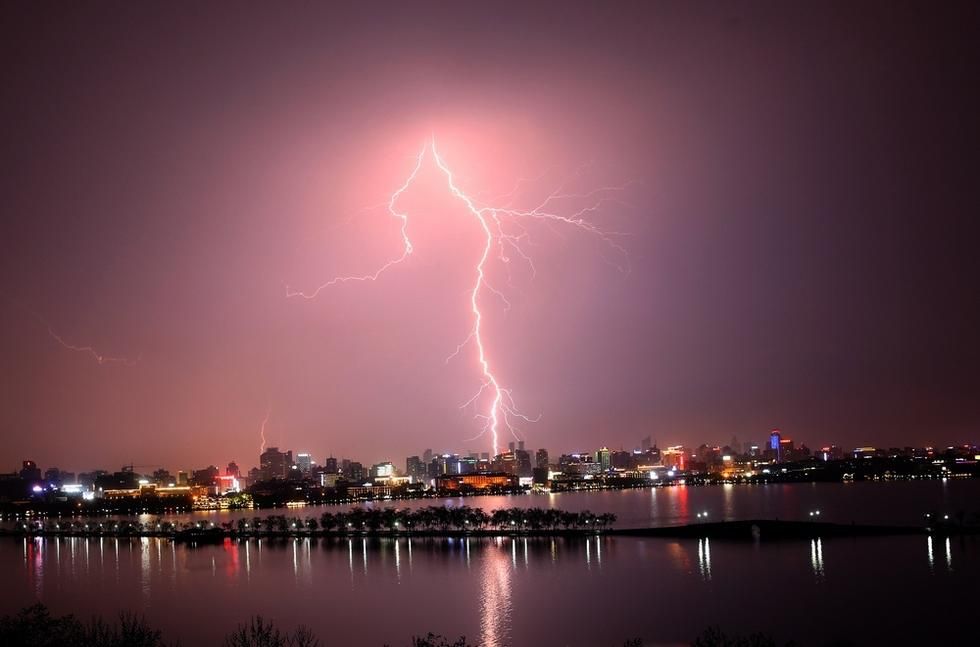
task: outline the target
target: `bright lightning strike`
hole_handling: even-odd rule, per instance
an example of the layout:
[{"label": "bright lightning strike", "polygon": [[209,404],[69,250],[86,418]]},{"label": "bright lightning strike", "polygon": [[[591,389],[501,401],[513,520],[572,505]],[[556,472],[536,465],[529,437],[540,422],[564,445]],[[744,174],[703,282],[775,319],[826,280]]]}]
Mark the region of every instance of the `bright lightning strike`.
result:
[{"label": "bright lightning strike", "polygon": [[[462,203],[479,224],[486,240],[474,268],[476,278],[468,296],[473,322],[470,332],[446,361],[458,355],[469,342],[475,343],[482,384],[475,394],[460,407],[464,408],[476,403],[488,392],[492,399],[485,412],[475,415],[484,423],[477,437],[489,432],[492,439],[493,455],[498,453],[500,431],[503,427],[517,438],[517,421],[534,422],[538,418],[531,418],[520,412],[515,403],[511,390],[502,386],[492,368],[483,337],[483,313],[480,306],[482,294],[486,291],[501,299],[506,309],[510,307],[506,297],[487,281],[487,265],[495,248],[497,259],[507,266],[511,259],[508,252],[514,253],[527,263],[533,275],[536,271],[532,260],[521,245],[530,243],[530,235],[521,222],[535,220],[551,225],[558,224],[572,227],[597,237],[623,261],[615,264],[621,271],[628,271],[626,251],[614,238],[625,234],[605,231],[586,218],[598,211],[604,204],[617,201],[610,195],[625,189],[626,185],[599,188],[586,193],[565,193],[563,187],[552,193],[532,209],[522,210],[511,207],[511,202],[498,206],[482,204],[459,188],[452,171],[437,150],[435,138],[424,144],[416,157],[413,169],[401,186],[390,197],[387,204],[388,212],[400,222],[403,247],[400,255],[384,263],[374,273],[336,277],[309,292],[286,289],[286,297],[316,298],[322,290],[339,283],[375,281],[389,268],[401,263],[413,253],[413,245],[408,235],[408,214],[397,210],[396,202],[415,180],[428,154],[445,178],[449,192]],[[552,205],[570,199],[592,199],[590,205],[568,214],[562,214]],[[514,190],[502,197],[511,197],[525,180],[520,180]]]}]

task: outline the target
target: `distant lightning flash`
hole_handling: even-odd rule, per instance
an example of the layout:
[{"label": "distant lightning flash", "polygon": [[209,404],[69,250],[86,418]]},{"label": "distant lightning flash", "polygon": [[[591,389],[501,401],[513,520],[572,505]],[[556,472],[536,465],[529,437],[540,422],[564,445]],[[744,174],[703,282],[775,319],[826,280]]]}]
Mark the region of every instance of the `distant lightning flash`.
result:
[{"label": "distant lightning flash", "polygon": [[89,345],[83,346],[74,345],[69,343],[55,331],[53,327],[39,315],[35,312],[31,313],[46,327],[48,334],[64,348],[77,352],[87,354],[95,359],[98,364],[120,363],[129,366],[133,366],[141,359],[141,355],[134,360],[127,357],[107,355],[98,351],[93,347]]},{"label": "distant lightning flash", "polygon": [[265,430],[271,414],[271,405],[267,409],[264,419],[262,421],[260,428],[261,443],[260,446],[260,456],[265,450],[266,442]]},{"label": "distant lightning flash", "polygon": [[401,221],[401,234],[403,242],[403,250],[400,256],[387,262],[374,272],[370,274],[336,277],[318,287],[312,292],[308,293],[291,290],[287,285],[286,292],[287,297],[293,297],[300,296],[307,299],[314,299],[322,290],[339,283],[352,282],[376,281],[387,269],[404,261],[413,251],[413,246],[407,234],[408,220],[408,214],[396,211],[395,204],[400,196],[406,191],[418,173],[422,165],[426,147],[423,147],[417,156],[415,165],[411,173],[405,181],[391,196],[387,203],[387,208],[390,214]]},{"label": "distant lightning flash", "polygon": [[[622,233],[604,231],[585,218],[606,203],[614,201],[608,194],[623,190],[626,186],[603,187],[586,193],[565,193],[563,187],[552,193],[533,209],[523,210],[512,208],[509,201],[505,206],[484,205],[458,187],[452,171],[437,151],[435,138],[424,143],[415,160],[414,167],[405,181],[388,199],[387,208],[391,215],[399,220],[403,246],[401,254],[386,262],[371,274],[335,277],[310,292],[295,291],[287,287],[286,297],[316,298],[325,288],[341,283],[375,281],[388,269],[406,260],[415,251],[408,234],[408,213],[397,211],[396,202],[416,178],[428,154],[446,180],[449,193],[462,202],[479,224],[486,240],[474,268],[476,278],[468,297],[474,324],[465,339],[445,361],[452,359],[471,341],[475,344],[481,376],[481,385],[475,394],[460,406],[464,408],[475,403],[488,392],[492,397],[488,409],[475,415],[484,423],[476,438],[487,432],[491,434],[494,456],[498,453],[501,426],[517,437],[516,421],[534,422],[538,418],[531,418],[520,412],[515,403],[511,390],[502,386],[492,369],[483,336],[483,315],[480,304],[484,290],[501,299],[505,307],[511,306],[505,296],[487,281],[487,264],[496,246],[498,259],[506,265],[510,262],[508,249],[527,263],[533,275],[536,271],[532,260],[521,245],[530,242],[529,232],[517,221],[530,219],[571,226],[597,237],[625,260],[626,250],[614,239]],[[593,199],[591,204],[568,215],[561,215],[551,208],[554,203],[570,199]],[[621,271],[627,271],[625,264],[616,264]],[[505,225],[515,225],[518,231],[508,229]]]}]

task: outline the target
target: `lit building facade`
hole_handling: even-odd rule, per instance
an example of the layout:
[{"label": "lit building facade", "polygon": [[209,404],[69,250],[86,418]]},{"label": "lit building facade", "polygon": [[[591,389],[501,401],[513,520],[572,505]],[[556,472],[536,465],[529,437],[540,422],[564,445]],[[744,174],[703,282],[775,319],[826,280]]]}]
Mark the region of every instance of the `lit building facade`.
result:
[{"label": "lit building facade", "polygon": [[495,488],[510,488],[518,486],[518,479],[515,475],[503,473],[474,473],[476,474],[443,475],[436,478],[436,488],[441,491],[458,491],[464,489],[472,489],[478,491]]}]

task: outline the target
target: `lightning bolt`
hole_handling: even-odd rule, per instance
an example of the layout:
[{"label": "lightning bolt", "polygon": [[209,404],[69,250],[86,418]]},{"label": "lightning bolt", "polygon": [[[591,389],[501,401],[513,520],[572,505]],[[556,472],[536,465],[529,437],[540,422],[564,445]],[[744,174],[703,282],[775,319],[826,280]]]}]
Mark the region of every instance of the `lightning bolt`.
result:
[{"label": "lightning bolt", "polygon": [[[536,422],[540,417],[532,418],[520,412],[510,389],[502,386],[491,366],[483,334],[483,314],[480,304],[485,291],[501,299],[505,309],[511,306],[503,293],[488,283],[487,265],[496,247],[496,258],[506,266],[511,262],[510,252],[514,253],[529,266],[533,276],[536,269],[530,256],[521,245],[531,244],[530,234],[521,221],[539,221],[551,225],[566,225],[597,237],[623,261],[614,265],[621,271],[628,272],[628,254],[615,238],[625,233],[604,231],[586,218],[607,203],[621,201],[611,195],[622,191],[629,185],[603,187],[584,193],[568,193],[561,187],[547,196],[534,208],[527,210],[513,208],[510,200],[502,206],[483,204],[460,188],[451,169],[438,151],[434,137],[424,143],[416,157],[413,169],[401,186],[391,194],[387,204],[388,214],[400,221],[403,248],[400,255],[384,263],[374,273],[335,277],[310,292],[296,291],[286,287],[286,296],[314,299],[326,288],[342,283],[375,281],[390,268],[403,262],[413,253],[414,247],[408,235],[408,214],[395,208],[400,196],[412,185],[428,154],[445,179],[450,193],[464,205],[468,212],[478,223],[484,235],[484,245],[474,268],[476,278],[468,296],[473,324],[467,336],[446,359],[447,363],[456,356],[471,342],[476,346],[481,385],[475,394],[460,406],[465,409],[489,393],[491,402],[485,412],[476,414],[476,418],[483,421],[482,429],[471,440],[490,432],[494,456],[498,454],[500,431],[504,428],[517,438],[517,421]],[[553,207],[562,200],[591,199],[590,204],[565,216]],[[511,198],[528,179],[521,178],[514,189],[497,199]]]},{"label": "lightning bolt", "polygon": [[96,360],[99,365],[114,363],[120,363],[128,366],[132,366],[139,362],[142,357],[141,353],[134,361],[128,357],[118,356],[111,356],[100,352],[90,345],[80,346],[68,343],[62,336],[55,332],[54,328],[37,313],[33,312],[31,313],[45,326],[50,337],[54,339],[59,344],[66,349],[77,352],[87,354]]},{"label": "lightning bolt", "polygon": [[392,216],[401,221],[400,227],[403,244],[403,249],[401,255],[384,263],[380,268],[370,274],[336,277],[321,285],[311,292],[295,291],[286,286],[286,297],[301,297],[307,299],[315,299],[321,291],[336,284],[350,282],[356,282],[375,281],[389,268],[402,262],[412,254],[414,248],[407,234],[408,220],[408,214],[395,210],[395,205],[399,198],[409,187],[414,180],[422,166],[426,149],[424,146],[417,155],[415,165],[411,173],[400,187],[391,195],[387,205],[387,210]]},{"label": "lightning bolt", "polygon": [[261,443],[260,446],[260,456],[265,450],[266,442],[265,430],[271,414],[271,404],[267,409],[264,419],[262,421],[260,428]]}]

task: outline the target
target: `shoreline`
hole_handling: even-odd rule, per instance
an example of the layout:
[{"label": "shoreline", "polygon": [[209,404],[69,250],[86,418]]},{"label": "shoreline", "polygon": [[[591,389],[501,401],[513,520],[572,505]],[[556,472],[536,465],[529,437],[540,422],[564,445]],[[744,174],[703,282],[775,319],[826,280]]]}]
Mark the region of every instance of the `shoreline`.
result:
[{"label": "shoreline", "polygon": [[0,519],[36,516],[41,518],[126,515],[144,514],[163,515],[281,510],[311,507],[342,507],[381,504],[389,505],[401,501],[414,501],[481,498],[486,497],[531,497],[630,491],[680,487],[703,487],[793,485],[852,485],[856,483],[888,484],[926,482],[968,481],[980,477],[980,474],[961,473],[906,475],[898,474],[889,476],[867,475],[854,479],[790,478],[776,474],[747,479],[721,480],[697,476],[679,475],[671,480],[659,481],[640,479],[617,483],[609,482],[596,482],[584,487],[560,487],[544,490],[522,488],[514,489],[495,489],[462,493],[458,491],[428,491],[417,493],[399,493],[386,496],[341,497],[308,496],[301,498],[276,500],[254,495],[250,503],[243,505],[199,505],[188,503],[165,502],[154,499],[100,501],[87,503],[66,501],[35,503],[24,501],[0,503]]}]

